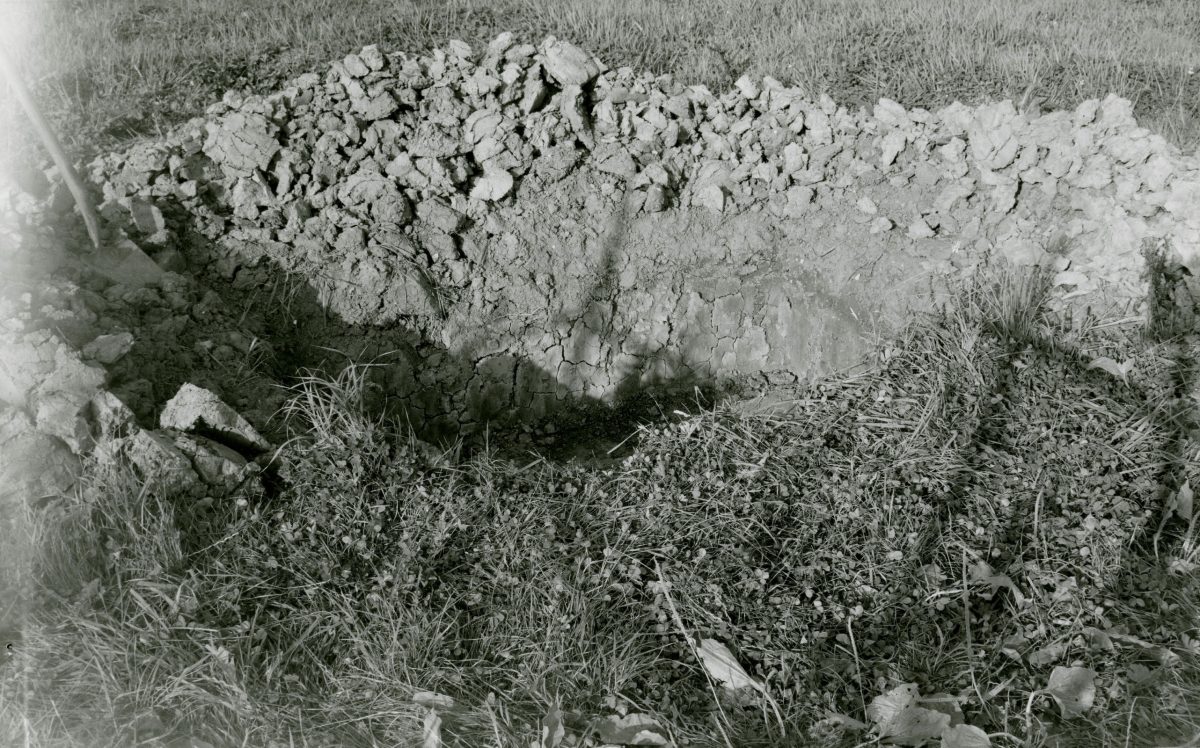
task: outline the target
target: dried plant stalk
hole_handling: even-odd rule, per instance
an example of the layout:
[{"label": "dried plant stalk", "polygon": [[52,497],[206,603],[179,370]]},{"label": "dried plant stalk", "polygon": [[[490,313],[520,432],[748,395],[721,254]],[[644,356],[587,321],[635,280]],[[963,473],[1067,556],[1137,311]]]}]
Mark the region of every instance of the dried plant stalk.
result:
[{"label": "dried plant stalk", "polygon": [[20,78],[15,67],[3,49],[0,49],[0,66],[6,79],[17,100],[26,113],[63,177],[82,215],[89,236],[95,248],[100,248],[99,222],[95,210],[89,200],[81,179],[67,158],[59,142],[41,114],[28,90]]}]

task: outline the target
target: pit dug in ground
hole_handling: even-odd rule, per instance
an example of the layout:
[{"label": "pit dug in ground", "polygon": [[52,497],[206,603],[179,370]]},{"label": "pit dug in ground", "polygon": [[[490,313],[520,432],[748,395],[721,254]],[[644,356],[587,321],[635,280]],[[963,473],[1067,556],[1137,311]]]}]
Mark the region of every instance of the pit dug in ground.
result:
[{"label": "pit dug in ground", "polygon": [[[887,100],[858,112],[769,78],[742,78],[726,93],[625,67],[614,70],[583,49],[549,36],[536,46],[502,33],[481,48],[454,41],[427,54],[361,49],[264,97],[231,92],[196,118],[155,139],[98,158],[89,165],[111,245],[151,256],[155,263],[118,262],[109,274],[121,289],[104,289],[114,307],[157,304],[117,269],[169,270],[200,283],[201,325],[185,300],[120,326],[135,339],[110,382],[123,401],[150,422],[184,377],[204,376],[214,358],[237,365],[239,384],[205,383],[263,430],[280,397],[244,381],[261,364],[270,380],[314,367],[332,372],[347,361],[378,363],[374,379],[425,439],[450,440],[492,428],[540,425],[581,406],[610,405],[650,391],[724,390],[730,383],[795,381],[853,365],[876,334],[886,334],[941,295],[943,281],[989,257],[1056,266],[1055,286],[1083,303],[1144,298],[1139,246],[1146,239],[1166,239],[1190,268],[1200,256],[1200,229],[1192,211],[1200,186],[1198,164],[1134,122],[1131,103],[1114,96],[1082,103],[1074,112],[1026,113],[1007,101],[976,107],[955,104],[933,112]],[[69,223],[63,186],[43,176],[39,195],[42,223]]]},{"label": "pit dug in ground", "polygon": [[[581,169],[551,184],[527,176],[513,204],[495,208],[485,224],[471,222],[444,203],[432,202],[424,221],[417,220],[413,248],[436,246],[429,233],[453,238],[470,257],[473,274],[467,283],[423,295],[440,304],[413,310],[407,283],[428,276],[392,256],[377,267],[410,268],[409,281],[390,272],[371,275],[361,254],[331,255],[298,268],[296,252],[238,241],[232,253],[199,236],[186,214],[173,221],[199,286],[200,310],[186,322],[124,318],[137,343],[111,370],[115,389],[152,416],[184,379],[214,388],[263,430],[279,396],[250,396],[245,385],[204,379],[204,370],[227,361],[244,380],[258,369],[268,379],[282,379],[304,369],[333,370],[349,361],[374,363],[372,380],[426,440],[443,440],[523,426],[568,427],[579,412],[593,412],[649,394],[668,399],[790,381],[855,365],[880,331],[893,330],[908,311],[928,307],[942,283],[929,269],[945,259],[903,250],[899,244],[870,234],[868,225],[831,209],[802,220],[781,220],[760,212],[724,217],[701,208],[642,213],[620,196],[604,197],[595,171]],[[147,398],[129,391],[136,387],[152,389]],[[354,269],[351,277],[337,275],[339,267]]]}]

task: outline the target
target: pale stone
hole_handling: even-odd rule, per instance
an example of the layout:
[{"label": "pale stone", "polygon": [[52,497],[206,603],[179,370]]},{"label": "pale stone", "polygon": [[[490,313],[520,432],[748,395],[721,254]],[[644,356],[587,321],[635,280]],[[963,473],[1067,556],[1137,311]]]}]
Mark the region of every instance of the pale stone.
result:
[{"label": "pale stone", "polygon": [[106,390],[101,390],[92,398],[88,412],[93,437],[98,443],[127,437],[133,434],[138,428],[135,415],[131,409],[114,394]]},{"label": "pale stone", "polygon": [[359,53],[359,59],[372,71],[380,71],[385,65],[385,59],[377,45],[370,45],[363,48]]},{"label": "pale stone", "polygon": [[903,151],[907,144],[907,138],[904,132],[899,130],[894,130],[885,135],[882,141],[880,161],[881,167],[887,167],[894,163],[899,154]]},{"label": "pale stone", "polygon": [[1098,99],[1089,99],[1079,104],[1074,112],[1072,119],[1075,126],[1080,127],[1092,123],[1095,119],[1100,103]]},{"label": "pale stone", "polygon": [[262,452],[269,450],[270,445],[245,418],[223,402],[212,392],[189,383],[184,383],[173,398],[166,403],[160,417],[161,428],[185,432],[197,432],[240,449]]},{"label": "pale stone", "polygon": [[833,143],[833,132],[828,115],[823,110],[812,110],[806,115],[805,122],[808,136],[815,145],[823,145]]},{"label": "pale stone", "polygon": [[965,152],[966,142],[959,137],[953,137],[946,143],[938,148],[938,152],[945,161],[952,163],[957,163],[962,161]]},{"label": "pale stone", "polygon": [[908,113],[902,105],[895,101],[887,98],[880,98],[873,110],[873,115],[882,124],[890,127],[905,128],[911,125],[912,121]]},{"label": "pale stone", "polygon": [[261,115],[235,111],[220,121],[207,124],[208,136],[203,147],[204,153],[223,167],[243,176],[250,176],[257,169],[267,170],[272,159],[281,147],[276,138],[278,128]]},{"label": "pale stone", "polygon": [[645,200],[643,204],[643,209],[649,213],[654,213],[664,211],[668,205],[668,195],[665,187],[659,184],[651,184],[646,191]]},{"label": "pale stone", "polygon": [[761,91],[758,83],[747,75],[744,75],[736,81],[734,85],[744,98],[751,100],[757,99]]},{"label": "pale stone", "polygon": [[1012,179],[997,185],[992,194],[993,200],[993,211],[1000,215],[1008,214],[1015,207],[1019,184],[1018,180]]},{"label": "pale stone", "polygon": [[119,360],[130,351],[134,343],[134,336],[128,332],[100,335],[84,346],[81,352],[84,358],[93,360],[105,365],[110,365]]},{"label": "pale stone", "polygon": [[164,219],[160,210],[151,202],[141,199],[134,199],[130,205],[130,214],[136,228],[143,234],[150,236],[157,234],[166,228]]},{"label": "pale stone", "polygon": [[721,186],[714,184],[708,184],[697,190],[693,197],[693,203],[717,212],[722,212],[725,206],[726,196],[725,190]]},{"label": "pale stone", "polygon": [[1139,139],[1132,138],[1127,135],[1116,135],[1104,141],[1104,145],[1112,155],[1115,160],[1127,166],[1136,166],[1144,162],[1150,156],[1152,151],[1149,141],[1143,138]]},{"label": "pale stone", "polygon": [[43,432],[61,439],[77,454],[84,454],[92,448],[91,431],[87,422],[87,408],[89,403],[105,384],[106,374],[102,368],[81,362],[77,354],[62,345],[56,352],[54,369],[37,387],[30,398],[37,427]]},{"label": "pale stone", "polygon": [[576,85],[569,85],[564,87],[562,91],[558,96],[560,111],[579,139],[590,149],[594,146],[594,141],[589,120],[584,107],[582,89]]},{"label": "pale stone", "polygon": [[794,142],[788,144],[783,148],[784,164],[784,172],[789,175],[797,173],[806,166],[808,161],[807,155],[800,144]]},{"label": "pale stone", "polygon": [[1112,171],[1107,159],[1097,156],[1089,159],[1083,169],[1073,177],[1068,180],[1073,186],[1083,189],[1100,189],[1110,184],[1112,180]]},{"label": "pale stone", "polygon": [[1200,181],[1185,180],[1177,178],[1172,184],[1167,198],[1163,205],[1164,210],[1175,215],[1182,220],[1195,222],[1200,221]]},{"label": "pale stone", "polygon": [[550,36],[542,46],[540,57],[542,65],[548,75],[563,86],[586,86],[600,73],[601,67],[594,57],[582,49],[567,42],[559,41]]},{"label": "pale stone", "polygon": [[370,73],[370,69],[358,54],[348,54],[342,61],[342,66],[349,75],[360,78],[364,77]]},{"label": "pale stone", "polygon": [[629,152],[619,146],[613,145],[606,145],[598,148],[593,153],[593,162],[599,171],[626,179],[630,178],[637,172],[637,166]]},{"label": "pale stone", "polygon": [[513,176],[504,170],[485,169],[484,174],[476,180],[470,194],[473,199],[484,201],[496,201],[501,199],[509,193],[513,186]]},{"label": "pale stone", "polygon": [[812,187],[804,186],[795,186],[788,189],[786,193],[786,204],[784,208],[784,214],[790,217],[798,217],[805,213],[808,209],[809,204],[813,201],[815,193]]},{"label": "pale stone", "polygon": [[241,455],[228,447],[212,440],[201,437],[182,434],[174,435],[174,444],[191,462],[193,468],[205,483],[229,491],[237,487],[257,466],[249,462]]},{"label": "pale stone", "polygon": [[143,479],[149,483],[160,486],[173,493],[188,493],[196,488],[198,477],[187,457],[175,446],[170,438],[161,434],[146,430],[139,430],[133,435],[112,443],[131,463],[137,467]]},{"label": "pale stone", "polygon": [[1136,123],[1133,112],[1132,102],[1126,99],[1110,93],[1101,103],[1099,109],[1099,125],[1114,130],[1134,127]]},{"label": "pale stone", "polygon": [[917,219],[908,226],[907,235],[912,239],[932,238],[936,235],[934,231],[924,219]]},{"label": "pale stone", "polygon": [[19,409],[6,407],[0,404],[0,505],[13,506],[16,502],[35,503],[45,499],[65,494],[73,487],[80,472],[80,460],[62,441],[38,431],[30,418]]},{"label": "pale stone", "polygon": [[1041,167],[1050,175],[1060,179],[1069,173],[1078,157],[1072,146],[1059,142],[1055,142],[1050,145],[1048,154],[1042,162]]},{"label": "pale stone", "polygon": [[452,39],[446,44],[446,51],[449,56],[463,60],[470,59],[473,55],[473,50],[471,46],[462,40]]},{"label": "pale stone", "polygon": [[933,208],[935,212],[946,214],[950,213],[955,204],[971,196],[974,192],[973,180],[966,179],[950,184],[943,188],[933,202]]},{"label": "pale stone", "polygon": [[1170,178],[1174,173],[1174,167],[1171,161],[1163,155],[1156,155],[1140,166],[1140,171],[1143,182],[1150,191],[1156,192],[1164,189]]}]

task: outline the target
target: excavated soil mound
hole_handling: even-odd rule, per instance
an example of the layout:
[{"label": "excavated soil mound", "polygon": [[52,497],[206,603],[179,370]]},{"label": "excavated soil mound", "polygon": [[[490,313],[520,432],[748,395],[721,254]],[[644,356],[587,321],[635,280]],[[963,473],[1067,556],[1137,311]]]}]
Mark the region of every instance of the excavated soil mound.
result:
[{"label": "excavated soil mound", "polygon": [[[724,94],[623,68],[612,70],[578,47],[550,38],[535,47],[504,34],[479,51],[455,41],[425,57],[366,48],[267,97],[233,94],[164,138],[100,158],[89,166],[107,233],[103,251],[85,251],[66,189],[52,172],[4,193],[4,357],[0,364],[0,444],[43,465],[22,484],[32,496],[53,492],[97,441],[140,438],[140,454],[196,467],[196,449],[160,419],[165,404],[189,381],[233,408],[270,439],[280,434],[270,417],[284,397],[276,385],[308,367],[336,368],[351,360],[376,362],[375,390],[429,439],[533,422],[553,431],[555,419],[576,408],[616,404],[644,392],[683,392],[788,382],[854,365],[873,340],[938,300],[947,278],[985,262],[1054,263],[1060,300],[1083,304],[1144,299],[1142,242],[1166,241],[1186,267],[1200,271],[1200,164],[1134,122],[1129,102],[1113,96],[1042,116],[1022,114],[1009,102],[928,112],[884,99],[870,112],[853,112],[770,79],[744,79]],[[255,458],[235,445],[220,444],[230,465]]]}]

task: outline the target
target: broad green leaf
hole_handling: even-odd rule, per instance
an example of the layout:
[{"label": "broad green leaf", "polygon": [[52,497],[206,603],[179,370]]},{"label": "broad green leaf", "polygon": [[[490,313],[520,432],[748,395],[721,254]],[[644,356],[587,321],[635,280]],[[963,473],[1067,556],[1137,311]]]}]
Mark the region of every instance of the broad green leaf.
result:
[{"label": "broad green leaf", "polygon": [[1090,362],[1087,368],[1097,368],[1105,371],[1114,377],[1126,382],[1128,374],[1132,369],[1136,359],[1129,359],[1124,362],[1118,362],[1113,359],[1106,357],[1098,357]]},{"label": "broad green leaf", "polygon": [[541,734],[539,748],[559,748],[565,736],[565,728],[563,724],[563,714],[557,703],[550,707],[547,713],[542,719]]},{"label": "broad green leaf", "polygon": [[1032,652],[1027,655],[1027,660],[1031,665],[1040,666],[1051,664],[1059,660],[1066,654],[1067,648],[1067,644],[1063,642],[1057,642]]},{"label": "broad green leaf", "polygon": [[961,724],[948,728],[941,734],[941,748],[988,748],[992,745],[987,733],[978,727],[966,724]]},{"label": "broad green leaf", "polygon": [[1023,607],[1026,599],[1017,586],[1008,575],[998,574],[985,577],[981,580],[991,586],[991,592],[994,594],[996,590],[1002,587],[1009,589],[1012,593],[1014,600],[1019,607]]},{"label": "broad green leaf", "polygon": [[1052,672],[1044,691],[1057,702],[1064,717],[1069,718],[1086,712],[1094,704],[1096,672],[1089,668],[1056,666]]},{"label": "broad green leaf", "polygon": [[921,745],[928,741],[938,738],[950,725],[951,717],[945,713],[917,706],[910,706],[900,711],[886,726],[881,726],[879,735],[898,745]]},{"label": "broad green leaf", "polygon": [[960,698],[948,694],[940,693],[927,696],[918,697],[917,706],[946,714],[950,719],[949,725],[953,726],[963,722],[964,716],[960,706]]},{"label": "broad green leaf", "polygon": [[1079,286],[1088,282],[1087,276],[1080,272],[1067,270],[1057,273],[1054,277],[1052,282],[1054,286],[1067,285]]},{"label": "broad green leaf", "polygon": [[1167,512],[1172,512],[1181,519],[1186,522],[1190,522],[1193,514],[1193,491],[1190,486],[1189,482],[1185,480],[1184,484],[1174,493],[1168,501]]},{"label": "broad green leaf", "polygon": [[450,696],[430,691],[418,691],[413,694],[412,699],[413,703],[429,709],[437,708],[445,710],[453,709],[455,703],[454,699]]},{"label": "broad green leaf", "polygon": [[605,743],[627,746],[657,746],[668,745],[668,740],[665,736],[665,732],[653,718],[647,715],[635,713],[623,716],[611,715],[600,720],[596,725],[599,739]]},{"label": "broad green leaf", "polygon": [[715,639],[705,639],[700,641],[696,648],[696,652],[705,670],[711,678],[731,690],[738,690],[744,688],[752,688],[759,691],[763,691],[763,686],[745,672],[731,652],[725,645]]},{"label": "broad green leaf", "polygon": [[1111,652],[1116,650],[1112,638],[1109,633],[1094,627],[1086,626],[1082,628],[1082,633],[1087,637],[1089,645],[1092,648]]},{"label": "broad green leaf", "polygon": [[1152,676],[1152,671],[1146,666],[1140,663],[1132,663],[1127,670],[1126,674],[1129,680],[1134,683],[1142,683],[1148,680]]},{"label": "broad green leaf", "polygon": [[423,748],[442,748],[442,743],[440,730],[442,721],[436,710],[430,709],[426,715],[423,722]]},{"label": "broad green leaf", "polygon": [[866,710],[866,716],[873,723],[881,727],[891,722],[901,711],[914,705],[919,695],[919,687],[914,683],[905,683],[879,696],[875,697]]},{"label": "broad green leaf", "polygon": [[868,729],[868,725],[846,715],[826,710],[823,721],[835,723],[849,730],[860,731]]},{"label": "broad green leaf", "polygon": [[918,706],[919,688],[915,683],[905,683],[875,698],[867,708],[867,716],[875,725],[879,736],[899,745],[919,745],[939,737],[950,724],[951,718],[949,714]]}]

